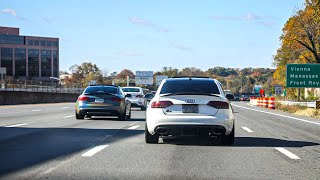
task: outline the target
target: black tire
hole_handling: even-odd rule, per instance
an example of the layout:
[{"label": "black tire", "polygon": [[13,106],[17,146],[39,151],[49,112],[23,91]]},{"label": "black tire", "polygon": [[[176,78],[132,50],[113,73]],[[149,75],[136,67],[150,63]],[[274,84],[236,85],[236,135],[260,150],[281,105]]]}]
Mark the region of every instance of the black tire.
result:
[{"label": "black tire", "polygon": [[83,115],[81,115],[77,113],[75,113],[76,119],[84,119],[85,116]]},{"label": "black tire", "polygon": [[118,116],[118,120],[123,121],[125,121],[127,119],[126,110],[123,112],[125,113]]},{"label": "black tire", "polygon": [[147,128],[147,124],[145,127],[145,142],[149,144],[157,144],[159,139],[159,136],[155,134],[153,135],[150,134]]},{"label": "black tire", "polygon": [[235,138],[235,129],[233,124],[233,127],[232,132],[228,135],[222,135],[221,139],[222,143],[223,144],[227,145],[231,145],[234,144]]}]

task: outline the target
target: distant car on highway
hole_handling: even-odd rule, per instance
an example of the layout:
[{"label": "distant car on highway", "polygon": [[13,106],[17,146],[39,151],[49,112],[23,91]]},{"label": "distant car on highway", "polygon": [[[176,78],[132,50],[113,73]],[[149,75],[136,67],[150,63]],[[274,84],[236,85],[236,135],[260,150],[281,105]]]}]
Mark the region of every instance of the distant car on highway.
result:
[{"label": "distant car on highway", "polygon": [[90,86],[86,88],[83,92],[78,98],[76,104],[76,119],[84,119],[85,117],[90,118],[93,116],[117,116],[119,120],[126,120],[131,118],[131,103],[128,99],[131,95],[125,95],[121,87],[117,86],[109,85],[99,85],[95,86]]},{"label": "distant car on highway", "polygon": [[242,95],[240,98],[241,101],[250,101],[250,96],[248,95]]},{"label": "distant car on highway", "polygon": [[152,93],[147,93],[149,94],[145,94],[145,98],[149,103],[151,101],[154,96],[154,94]]},{"label": "distant car on highway", "polygon": [[132,107],[140,107],[142,111],[143,110],[146,110],[147,104],[147,100],[145,99],[143,89],[140,87],[122,87],[123,91],[126,95],[130,94],[132,96],[127,99],[131,102]]},{"label": "distant car on highway", "polygon": [[196,136],[217,137],[221,139],[222,143],[227,144],[234,144],[234,116],[231,105],[228,99],[234,98],[234,96],[229,94],[224,95],[220,82],[214,79],[206,78],[197,78],[189,77],[187,78],[170,78],[162,81],[157,92],[147,108],[146,115],[146,120],[145,139],[146,143],[158,143],[159,137],[176,136]]}]

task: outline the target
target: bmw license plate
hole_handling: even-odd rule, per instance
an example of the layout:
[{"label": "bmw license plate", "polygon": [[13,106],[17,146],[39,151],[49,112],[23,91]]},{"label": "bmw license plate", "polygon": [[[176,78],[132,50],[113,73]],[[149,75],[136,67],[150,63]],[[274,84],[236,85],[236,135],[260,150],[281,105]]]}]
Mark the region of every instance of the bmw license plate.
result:
[{"label": "bmw license plate", "polygon": [[183,114],[184,113],[199,113],[199,106],[197,105],[182,105]]},{"label": "bmw license plate", "polygon": [[103,103],[104,101],[104,99],[100,98],[95,99],[95,102],[98,103]]}]

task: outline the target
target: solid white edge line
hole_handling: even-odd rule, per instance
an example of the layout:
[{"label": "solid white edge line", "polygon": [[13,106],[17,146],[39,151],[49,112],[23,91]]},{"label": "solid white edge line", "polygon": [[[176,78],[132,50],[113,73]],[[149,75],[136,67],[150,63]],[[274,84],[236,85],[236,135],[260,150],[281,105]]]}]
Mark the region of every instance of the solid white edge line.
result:
[{"label": "solid white edge line", "polygon": [[140,127],[140,125],[136,125],[134,126],[127,128],[129,129],[135,129]]},{"label": "solid white edge line", "polygon": [[260,112],[264,113],[278,116],[292,119],[300,121],[314,124],[319,125],[320,125],[320,123],[319,122],[315,122],[302,119],[289,116],[283,115],[278,114],[265,111],[254,109],[241,106],[233,104],[232,104],[233,106],[241,108],[250,110],[258,112]]},{"label": "solid white edge line", "polygon": [[249,133],[253,133],[254,132],[250,129],[246,127],[241,127],[242,129]]},{"label": "solid white edge line", "polygon": [[25,123],[20,123],[22,124],[17,124],[5,126],[3,126],[9,128],[12,127],[16,127],[28,125]]},{"label": "solid white edge line", "polygon": [[300,159],[298,156],[289,151],[284,148],[280,147],[276,147],[275,149],[285,155],[291,159],[296,160]]},{"label": "solid white edge line", "polygon": [[93,148],[82,154],[83,157],[90,157],[97,153],[101,151],[105,148],[109,146],[110,145],[100,145],[98,146],[97,146]]}]

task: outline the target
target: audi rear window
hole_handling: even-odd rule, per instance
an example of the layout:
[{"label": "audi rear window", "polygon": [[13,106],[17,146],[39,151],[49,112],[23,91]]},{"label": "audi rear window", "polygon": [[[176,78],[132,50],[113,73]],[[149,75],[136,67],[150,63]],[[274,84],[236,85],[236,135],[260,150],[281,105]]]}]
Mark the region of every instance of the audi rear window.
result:
[{"label": "audi rear window", "polygon": [[138,88],[122,88],[124,92],[140,92],[140,89]]},{"label": "audi rear window", "polygon": [[104,93],[117,94],[117,92],[118,92],[116,87],[111,87],[105,86],[107,87],[88,87],[85,91],[84,93],[87,94]]},{"label": "audi rear window", "polygon": [[214,81],[194,80],[177,80],[175,81],[168,81],[163,85],[161,89],[160,94],[169,94],[167,93],[177,94],[181,93],[182,94],[220,94],[220,92],[215,82]]}]

